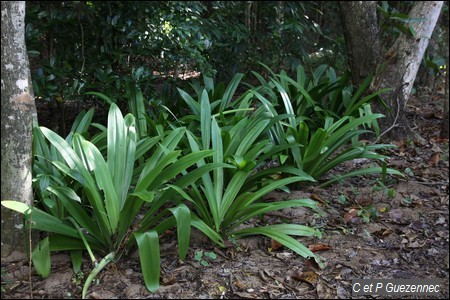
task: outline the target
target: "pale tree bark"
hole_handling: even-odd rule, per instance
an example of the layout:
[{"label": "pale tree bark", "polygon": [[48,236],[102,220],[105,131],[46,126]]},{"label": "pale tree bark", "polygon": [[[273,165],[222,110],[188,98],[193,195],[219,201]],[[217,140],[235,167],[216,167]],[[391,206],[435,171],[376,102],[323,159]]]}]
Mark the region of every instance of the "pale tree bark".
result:
[{"label": "pale tree bark", "polygon": [[[375,111],[379,111],[386,114],[386,117],[380,121],[382,132],[381,136],[385,135],[391,139],[395,139],[399,140],[410,137],[415,138],[414,133],[410,128],[406,116],[406,108],[417,73],[422,59],[442,8],[443,1],[420,1],[415,2],[408,16],[414,20],[421,19],[422,21],[418,22],[416,21],[409,24],[415,33],[415,35],[401,33],[392,46],[381,56],[379,56],[378,72],[372,84],[372,89],[376,90],[384,88],[392,88],[391,92],[383,94],[383,98],[390,108],[389,111],[382,110],[380,106],[376,106]],[[347,42],[352,46],[351,40],[355,41],[353,51],[358,48],[359,53],[367,53],[366,58],[372,60],[371,56],[374,38],[378,38],[371,29],[374,23],[366,28],[368,28],[365,35],[353,36],[351,29],[347,29],[345,37]],[[361,5],[365,5],[363,1],[351,1],[359,3],[342,10],[342,14],[351,18],[360,19],[353,8]],[[360,64],[350,62],[351,72],[360,75]],[[370,62],[373,68],[373,63],[378,61],[375,57],[375,60]],[[351,54],[348,59],[352,60]],[[353,24],[358,24],[355,20]]]},{"label": "pale tree bark", "polygon": [[381,65],[382,71],[377,77],[374,82],[374,88],[381,88],[388,87],[394,90],[384,96],[391,110],[382,121],[382,125],[383,133],[387,133],[390,138],[400,140],[406,138],[420,138],[419,136],[415,136],[408,124],[406,116],[406,108],[420,64],[442,9],[443,1],[420,1],[415,3],[409,14],[409,18],[419,18],[423,20],[419,22],[412,22],[410,25],[415,32],[414,36],[407,34],[400,34],[385,56],[387,60]]},{"label": "pale tree bark", "polygon": [[246,26],[251,34],[252,37],[255,32],[256,32],[257,28],[256,29],[257,23],[257,1],[246,1],[245,4],[245,22]]},{"label": "pale tree bark", "polygon": [[[29,65],[25,43],[25,1],[1,1],[1,45],[1,135],[2,139],[1,148],[1,200],[17,200],[29,204],[33,204],[32,181],[32,131],[33,121],[36,117],[36,110],[31,88]],[[11,210],[5,209],[2,205],[1,210],[1,256],[9,255],[13,250],[25,251],[27,238],[23,226],[22,215],[15,213]]]},{"label": "pale tree bark", "polygon": [[375,71],[380,55],[379,27],[377,21],[377,1],[339,1],[344,35],[345,39],[349,65],[352,72],[352,84],[358,87],[364,79],[371,73]]},{"label": "pale tree bark", "polygon": [[[279,27],[278,34],[281,41],[283,40],[283,36],[282,38],[283,32],[280,26],[284,24],[284,20],[285,18],[284,13],[285,1],[277,1],[276,9],[276,20],[277,24]],[[279,51],[278,52],[278,64],[277,68],[283,68],[283,64],[284,58],[285,56],[283,47],[280,47]]]}]

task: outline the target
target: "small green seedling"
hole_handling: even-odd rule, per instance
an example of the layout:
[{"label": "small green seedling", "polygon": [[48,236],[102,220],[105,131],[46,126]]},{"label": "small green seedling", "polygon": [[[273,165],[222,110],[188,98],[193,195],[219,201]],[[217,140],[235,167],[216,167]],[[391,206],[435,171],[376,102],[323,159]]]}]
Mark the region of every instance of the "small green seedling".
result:
[{"label": "small green seedling", "polygon": [[217,255],[213,252],[204,252],[200,250],[197,250],[195,254],[195,260],[199,261],[201,265],[205,266],[205,267],[209,265],[207,259],[209,259],[213,260],[217,258]]}]

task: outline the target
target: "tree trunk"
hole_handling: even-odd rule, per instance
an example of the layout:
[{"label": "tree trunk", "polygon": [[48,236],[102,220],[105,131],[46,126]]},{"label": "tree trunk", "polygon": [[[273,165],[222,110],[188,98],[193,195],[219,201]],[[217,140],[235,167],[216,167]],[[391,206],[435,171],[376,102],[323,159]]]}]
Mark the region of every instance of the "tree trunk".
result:
[{"label": "tree trunk", "polygon": [[[2,83],[1,88],[1,134],[2,138],[1,149],[1,200],[18,200],[29,204],[33,204],[32,183],[32,132],[33,120],[36,116],[36,110],[31,90],[29,66],[25,42],[25,1],[1,1],[2,20],[1,41],[2,45],[1,56],[2,61],[1,70]],[[23,229],[22,215],[1,207],[1,234],[2,256],[8,255],[14,250],[24,251],[26,247],[25,231]]]},{"label": "tree trunk", "polygon": [[371,73],[375,71],[380,55],[380,44],[378,34],[379,31],[376,12],[377,6],[376,1],[339,1],[344,35],[345,37],[348,61],[352,75],[352,81],[354,86],[359,86],[364,79]]},{"label": "tree trunk", "polygon": [[415,138],[414,133],[410,128],[406,116],[406,108],[420,64],[440,14],[443,3],[443,1],[420,1],[415,3],[409,14],[412,19],[419,18],[424,21],[410,23],[411,28],[415,31],[415,35],[401,33],[385,56],[385,60],[382,64],[382,71],[377,77],[374,82],[374,87],[378,89],[387,87],[392,88],[391,92],[384,94],[384,98],[391,110],[381,122],[383,134],[387,133],[389,138],[399,140],[406,138]]},{"label": "tree trunk", "polygon": [[[340,3],[344,29],[344,34],[348,51],[349,63],[352,73],[352,79],[355,85],[369,72],[378,69],[378,73],[372,84],[373,91],[388,87],[393,88],[391,92],[381,95],[391,110],[385,112],[379,104],[373,109],[386,114],[387,117],[380,121],[382,132],[381,136],[387,133],[389,138],[398,140],[415,136],[408,125],[406,114],[407,103],[422,59],[442,8],[443,1],[416,1],[409,14],[409,18],[422,21],[411,22],[410,26],[415,35],[401,33],[392,46],[383,56],[376,56],[379,45],[377,31],[374,29],[377,23],[373,16],[375,2],[351,1]],[[378,68],[373,67],[378,63]]]}]

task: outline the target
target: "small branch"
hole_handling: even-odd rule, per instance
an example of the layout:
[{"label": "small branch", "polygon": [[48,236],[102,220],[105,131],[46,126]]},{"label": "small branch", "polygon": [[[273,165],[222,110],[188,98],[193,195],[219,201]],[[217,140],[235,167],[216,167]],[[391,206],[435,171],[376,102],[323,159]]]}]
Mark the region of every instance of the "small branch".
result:
[{"label": "small branch", "polygon": [[31,224],[32,220],[32,216],[30,213],[30,227],[28,231],[29,245],[29,271],[28,275],[29,279],[30,299],[33,299],[33,295],[32,276],[32,228]]},{"label": "small branch", "polygon": [[80,11],[80,7],[79,6],[78,13],[78,20],[80,25],[81,35],[81,48],[82,60],[82,64],[80,72],[80,75],[82,78],[84,69],[85,64],[85,60],[84,43],[84,29],[82,24],[80,15],[81,15]]},{"label": "small branch", "polygon": [[379,136],[373,144],[375,144],[379,142],[382,136],[386,134],[393,129],[393,128],[398,127],[397,121],[399,117],[400,113],[400,104],[399,95],[402,89],[405,85],[407,85],[409,84],[405,82],[400,86],[397,89],[394,93],[394,95],[393,95],[396,100],[397,104],[397,109],[395,118],[391,126],[382,133]]}]

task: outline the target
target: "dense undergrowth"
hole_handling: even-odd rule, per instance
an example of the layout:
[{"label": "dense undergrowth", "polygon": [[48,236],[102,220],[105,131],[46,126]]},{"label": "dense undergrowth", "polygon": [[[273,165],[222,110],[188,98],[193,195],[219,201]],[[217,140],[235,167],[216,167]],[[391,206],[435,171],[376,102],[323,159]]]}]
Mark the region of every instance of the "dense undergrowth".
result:
[{"label": "dense undergrowth", "polygon": [[[54,251],[70,251],[74,273],[80,272],[83,254],[87,252],[91,260],[92,270],[84,285],[83,298],[96,275],[108,264],[137,247],[139,252],[143,277],[149,291],[156,291],[159,286],[160,267],[159,238],[167,229],[176,227],[179,257],[183,261],[189,247],[191,228],[197,228],[218,246],[249,235],[263,235],[274,239],[303,257],[313,257],[321,267],[324,261],[295,238],[299,236],[321,236],[321,231],[301,224],[267,224],[257,227],[248,227],[246,221],[267,213],[290,207],[308,207],[311,214],[320,213],[319,205],[311,199],[263,201],[263,197],[272,191],[296,189],[312,185],[328,185],[353,176],[376,173],[384,180],[388,174],[402,175],[397,170],[386,168],[384,150],[394,146],[389,144],[374,144],[366,139],[369,134],[379,134],[377,120],[384,116],[371,112],[371,102],[378,100],[383,90],[367,95],[370,77],[356,90],[350,85],[348,75],[338,76],[332,68],[322,65],[309,75],[299,65],[293,78],[283,71],[277,75],[269,69],[269,77],[253,73],[260,83],[255,86],[243,83],[244,74],[236,74],[228,84],[215,84],[212,78],[204,76],[203,81],[193,80],[190,85],[178,90],[181,101],[172,107],[160,105],[156,108],[143,97],[138,81],[128,85],[126,97],[129,112],[124,117],[113,96],[91,91],[110,106],[106,125],[93,122],[94,109],[81,113],[75,121],[69,134],[64,138],[48,128],[36,126],[34,130],[34,146],[33,181],[36,202],[33,207],[15,201],[2,201],[3,205],[24,214],[26,227],[48,233],[34,248],[32,257],[35,270],[45,278],[50,272],[50,253]],[[347,161],[362,158],[374,161],[372,166],[324,180],[326,173]]]}]

